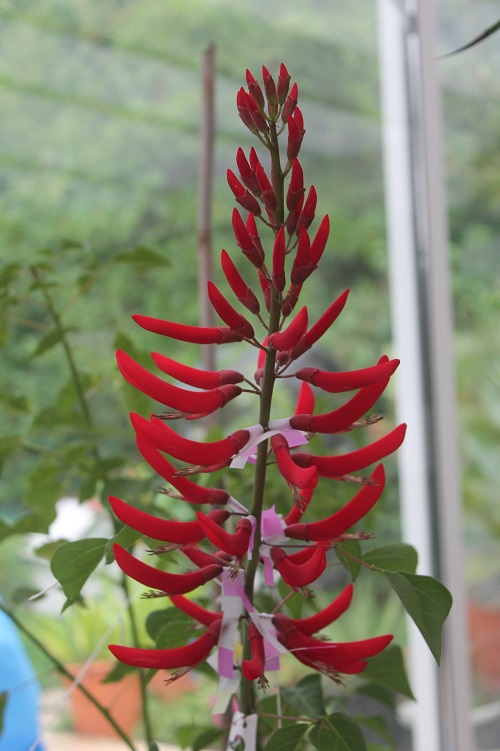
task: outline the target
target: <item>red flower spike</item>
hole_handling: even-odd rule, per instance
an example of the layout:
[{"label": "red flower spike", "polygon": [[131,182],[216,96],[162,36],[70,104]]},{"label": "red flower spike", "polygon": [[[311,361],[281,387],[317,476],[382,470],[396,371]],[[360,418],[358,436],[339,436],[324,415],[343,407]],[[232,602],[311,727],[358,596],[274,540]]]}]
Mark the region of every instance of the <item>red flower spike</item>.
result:
[{"label": "red flower spike", "polygon": [[247,659],[243,660],[241,666],[242,672],[246,679],[252,681],[257,679],[265,684],[268,684],[264,677],[265,663],[265,655],[263,638],[256,625],[251,621],[248,626],[248,638],[251,650],[251,659]]},{"label": "red flower spike", "polygon": [[277,96],[278,102],[280,106],[284,104],[286,100],[288,93],[290,81],[290,76],[285,65],[281,63],[277,83]]},{"label": "red flower spike", "polygon": [[341,312],[346,302],[349,292],[348,288],[333,302],[325,312],[304,336],[302,340],[293,348],[290,354],[291,359],[296,359],[315,344],[318,339],[329,329]]},{"label": "red flower spike", "polygon": [[296,286],[292,285],[289,290],[282,305],[282,315],[286,317],[291,314],[297,303],[299,298],[302,287],[302,285],[300,284]]},{"label": "red flower spike", "polygon": [[[381,381],[361,389],[358,393],[342,406],[330,412],[321,415],[303,414],[296,414],[290,420],[291,427],[295,429],[313,433],[317,432],[327,434],[340,433],[351,429],[360,418],[368,412],[378,400],[388,384],[388,380]],[[376,416],[371,419],[371,422],[377,421],[381,418]]]},{"label": "red flower spike", "polygon": [[295,210],[300,202],[305,192],[303,172],[302,168],[298,159],[294,159],[292,163],[291,176],[290,182],[286,198],[286,205],[289,211]]},{"label": "red flower spike", "polygon": [[242,182],[252,193],[258,197],[260,196],[260,190],[257,179],[241,147],[239,147],[236,156],[236,161]]},{"label": "red flower spike", "polygon": [[156,419],[149,421],[137,414],[131,412],[131,420],[135,430],[146,438],[156,448],[183,462],[206,466],[219,464],[223,466],[227,463],[244,447],[248,440],[250,433],[246,430],[238,430],[222,440],[204,443],[191,440],[179,435],[160,420]]},{"label": "red flower spike", "polygon": [[247,105],[247,96],[245,91],[242,86],[237,94],[236,100],[238,113],[240,118],[244,124],[252,133],[258,132],[254,123]]},{"label": "red flower spike", "polygon": [[298,342],[304,334],[308,325],[308,314],[307,307],[304,306],[289,324],[287,328],[283,331],[272,334],[269,338],[269,345],[280,351],[287,351],[293,348]]},{"label": "red flower spike", "polygon": [[217,313],[221,318],[231,329],[240,332],[246,339],[252,339],[255,334],[253,327],[245,318],[232,307],[213,282],[208,281],[208,295],[211,303]]},{"label": "red flower spike", "polygon": [[290,162],[296,158],[300,150],[303,138],[303,134],[296,123],[294,117],[291,113],[287,118],[288,134],[287,157]]},{"label": "red flower spike", "polygon": [[304,587],[317,580],[324,570],[326,566],[326,555],[323,546],[315,546],[314,551],[310,558],[306,562],[300,563],[293,563],[281,547],[272,547],[270,553],[275,567],[282,577],[286,584],[294,588]]},{"label": "red flower spike", "polygon": [[181,595],[170,596],[170,599],[175,606],[182,612],[193,618],[203,625],[208,627],[213,623],[217,622],[221,619],[223,614],[220,612],[214,613],[207,610],[193,601]]},{"label": "red flower spike", "polygon": [[[206,537],[199,521],[184,522],[174,521],[159,518],[134,507],[111,495],[109,501],[114,513],[119,520],[144,535],[157,540],[179,544],[198,543]],[[221,523],[229,517],[229,512],[222,510],[215,510],[211,516]]]},{"label": "red flower spike", "polygon": [[277,105],[277,93],[276,86],[274,80],[269,71],[265,66],[262,66],[262,76],[264,85],[264,89],[266,97],[268,104],[268,111],[270,116],[274,116],[277,110],[276,103]]},{"label": "red flower spike", "polygon": [[167,321],[139,314],[135,314],[131,316],[135,322],[144,329],[157,334],[185,342],[199,344],[222,344],[232,342],[238,342],[243,340],[243,336],[235,332],[228,328],[220,327],[205,327],[193,326]]},{"label": "red flower spike", "polygon": [[208,627],[206,632],[196,640],[185,646],[168,649],[146,649],[113,645],[109,645],[109,649],[118,661],[131,666],[154,669],[163,669],[168,670],[189,667],[194,667],[206,659],[218,641],[221,627],[221,620],[219,619]]},{"label": "red flower spike", "polygon": [[154,375],[144,368],[123,351],[117,350],[116,357],[119,369],[125,379],[133,386],[151,398],[167,406],[186,414],[195,413],[209,414],[222,407],[241,393],[241,386],[230,384],[206,391],[196,392],[180,388],[170,384]]},{"label": "red flower spike", "polygon": [[226,251],[222,249],[221,258],[221,265],[227,281],[233,292],[241,303],[253,314],[258,315],[260,311],[260,305],[257,297],[244,281],[230,257]]},{"label": "red flower spike", "polygon": [[283,122],[286,122],[288,118],[293,112],[297,104],[298,98],[298,87],[296,83],[294,83],[290,92],[286,98],[283,107],[281,115]]},{"label": "red flower spike", "polygon": [[267,122],[264,115],[257,102],[254,98],[251,93],[245,95],[247,108],[249,112],[256,129],[263,133],[267,133],[268,129]]},{"label": "red flower spike", "polygon": [[261,211],[260,207],[257,201],[243,185],[239,181],[233,172],[229,168],[227,171],[227,178],[228,184],[235,197],[237,202],[246,210],[256,215],[260,215]]},{"label": "red flower spike", "polygon": [[348,608],[352,599],[354,589],[352,584],[349,584],[337,598],[325,608],[317,613],[309,617],[301,619],[290,619],[293,623],[302,633],[310,636],[325,628],[339,618]]},{"label": "red flower spike", "polygon": [[299,489],[311,487],[315,487],[318,481],[318,477],[315,471],[313,466],[307,466],[307,472],[303,471],[304,467],[299,467],[291,456],[287,440],[283,435],[279,434],[271,436],[271,447],[274,453],[280,474],[283,476],[289,486],[293,489]]},{"label": "red flower spike", "polygon": [[258,276],[260,285],[263,293],[265,306],[268,312],[270,311],[271,299],[271,286],[270,282],[266,279],[259,269]]},{"label": "red flower spike", "polygon": [[197,511],[197,516],[207,538],[218,548],[224,552],[241,559],[247,552],[250,540],[250,536],[252,531],[252,524],[249,519],[243,518],[238,522],[236,532],[233,534],[227,532],[223,529],[209,517]]},{"label": "red flower spike", "polygon": [[245,378],[240,372],[233,370],[207,371],[185,365],[169,358],[160,353],[152,352],[151,355],[154,362],[161,371],[185,384],[196,388],[205,389],[213,389],[224,385],[241,383]]},{"label": "red flower spike", "polygon": [[261,193],[262,200],[267,210],[273,215],[277,208],[277,199],[273,188],[260,162],[257,162],[255,169],[255,173]]},{"label": "red flower spike", "polygon": [[246,79],[249,92],[252,97],[258,106],[263,109],[265,104],[265,102],[263,94],[259,84],[255,78],[247,68],[246,73]]},{"label": "red flower spike", "polygon": [[346,454],[332,457],[315,456],[303,453],[295,453],[292,460],[302,468],[316,467],[320,476],[339,479],[379,461],[397,450],[403,442],[406,430],[406,424],[401,424],[385,436],[369,445]]},{"label": "red flower spike", "polygon": [[307,541],[324,542],[336,539],[362,519],[374,506],[380,498],[385,486],[385,475],[383,465],[379,464],[370,477],[370,484],[364,485],[347,504],[331,516],[317,522],[290,524],[285,531],[286,537]]},{"label": "red flower spike", "polygon": [[400,361],[397,359],[389,360],[386,356],[379,361],[378,365],[354,371],[336,372],[329,372],[310,367],[302,368],[295,373],[295,377],[319,387],[325,391],[332,393],[339,393],[356,389],[371,385],[379,380],[386,381],[394,373],[398,366]]},{"label": "red flower spike", "polygon": [[114,544],[113,549],[118,566],[124,573],[146,587],[170,594],[185,594],[210,581],[220,574],[224,568],[220,565],[213,564],[192,572],[177,574],[166,572],[151,566],[137,559],[120,545]]},{"label": "red flower spike", "polygon": [[285,285],[285,274],[284,270],[285,266],[285,256],[286,250],[284,228],[281,227],[275,239],[274,243],[272,263],[272,285],[278,293],[281,293]]},{"label": "red flower spike", "polygon": [[316,268],[324,251],[330,230],[330,224],[328,215],[325,215],[311,244],[310,251],[310,261],[313,268]]},{"label": "red flower spike", "polygon": [[143,457],[154,470],[164,479],[175,487],[183,500],[190,503],[201,504],[222,505],[226,504],[229,499],[229,494],[225,490],[214,488],[206,488],[198,485],[187,478],[177,475],[177,470],[141,432],[136,431],[136,439],[139,450]]}]

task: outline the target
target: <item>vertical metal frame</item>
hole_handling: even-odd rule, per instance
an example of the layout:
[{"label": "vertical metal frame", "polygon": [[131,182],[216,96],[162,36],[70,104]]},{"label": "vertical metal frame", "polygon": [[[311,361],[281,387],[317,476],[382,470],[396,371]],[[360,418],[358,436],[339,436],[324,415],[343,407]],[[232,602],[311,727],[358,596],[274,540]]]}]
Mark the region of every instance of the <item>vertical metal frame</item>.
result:
[{"label": "vertical metal frame", "polygon": [[442,667],[438,670],[420,634],[410,625],[409,635],[411,680],[417,699],[411,715],[414,751],[473,751],[470,718],[469,676],[463,567],[463,553],[452,339],[453,332],[447,244],[448,235],[439,97],[434,44],[435,30],[434,0],[378,0],[379,34],[387,226],[394,346],[402,361],[398,379],[397,410],[401,419],[409,423],[407,438],[399,456],[402,522],[404,539],[417,547],[420,557],[419,573],[438,576],[453,593],[454,605],[444,630]]}]

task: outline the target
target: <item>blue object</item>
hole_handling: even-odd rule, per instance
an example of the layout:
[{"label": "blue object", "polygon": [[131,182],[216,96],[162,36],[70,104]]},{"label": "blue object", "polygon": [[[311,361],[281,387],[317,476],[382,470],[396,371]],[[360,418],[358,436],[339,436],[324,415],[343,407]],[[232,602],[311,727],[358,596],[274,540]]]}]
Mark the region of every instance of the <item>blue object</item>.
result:
[{"label": "blue object", "polygon": [[[11,620],[4,612],[0,610],[0,692],[9,692],[3,718],[3,731],[0,735],[0,751],[29,751],[39,734],[38,714],[39,710],[39,688],[35,675],[17,631]],[[44,751],[44,745],[40,743],[36,745],[36,751]]]}]

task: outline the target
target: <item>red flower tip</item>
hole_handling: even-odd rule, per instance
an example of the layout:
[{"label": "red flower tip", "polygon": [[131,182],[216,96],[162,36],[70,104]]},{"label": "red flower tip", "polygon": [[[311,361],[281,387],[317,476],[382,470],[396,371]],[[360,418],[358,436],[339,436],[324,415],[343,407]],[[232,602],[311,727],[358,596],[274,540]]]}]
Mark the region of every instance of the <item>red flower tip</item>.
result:
[{"label": "red flower tip", "polygon": [[280,66],[280,69],[277,82],[277,96],[278,102],[280,106],[284,104],[286,100],[288,93],[290,81],[290,76],[288,73],[286,66],[282,63]]},{"label": "red flower tip", "polygon": [[279,351],[287,351],[293,348],[298,342],[304,334],[307,328],[308,322],[308,312],[305,305],[289,324],[287,328],[283,331],[272,334],[269,338],[269,344]]},{"label": "red flower tip", "polygon": [[230,329],[235,331],[242,335],[244,338],[251,339],[254,337],[254,330],[251,324],[239,313],[232,307],[213,282],[208,281],[208,296],[215,310],[224,322],[228,325]]},{"label": "red flower tip", "polygon": [[322,545],[318,545],[306,550],[309,556],[306,560],[299,563],[294,562],[291,556],[287,556],[281,547],[271,547],[271,557],[276,568],[286,583],[293,588],[305,587],[318,579],[323,572],[326,566],[326,556]]},{"label": "red flower tip", "polygon": [[227,178],[228,184],[235,197],[237,202],[246,210],[256,215],[260,215],[261,211],[260,207],[257,201],[250,193],[240,182],[232,170],[228,169],[227,172]]}]

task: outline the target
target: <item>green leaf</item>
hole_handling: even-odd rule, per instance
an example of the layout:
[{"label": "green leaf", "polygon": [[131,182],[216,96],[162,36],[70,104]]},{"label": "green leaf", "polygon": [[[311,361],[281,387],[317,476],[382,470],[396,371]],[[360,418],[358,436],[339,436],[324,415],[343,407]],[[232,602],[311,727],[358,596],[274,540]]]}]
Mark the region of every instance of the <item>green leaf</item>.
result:
[{"label": "green leaf", "polygon": [[313,729],[309,735],[309,739],[317,751],[367,751],[366,744],[363,734],[359,726],[353,718],[341,712],[337,712],[324,718],[322,722],[317,724]]},{"label": "green leaf", "polygon": [[284,687],[282,690],[282,700],[290,704],[298,714],[313,718],[323,717],[326,713],[321,682],[321,678],[319,674],[311,674],[300,680],[298,684],[292,687]]},{"label": "green leaf", "polygon": [[131,265],[136,273],[140,273],[152,269],[160,267],[166,267],[170,266],[170,262],[163,257],[159,252],[150,246],[142,245],[138,245],[128,252],[117,255],[114,260],[119,263],[126,263]]},{"label": "green leaf", "polygon": [[394,692],[382,685],[375,682],[369,682],[356,687],[355,691],[356,693],[370,698],[389,707],[391,710],[395,710],[396,704]]},{"label": "green leaf", "polygon": [[19,392],[12,392],[2,391],[0,394],[0,405],[6,409],[15,412],[26,413],[30,411],[30,406],[27,397],[23,394]]},{"label": "green leaf", "polygon": [[443,584],[432,577],[400,572],[384,572],[384,574],[399,597],[405,609],[415,623],[422,634],[437,663],[439,664],[441,655],[441,638],[442,628],[452,604],[452,596]]},{"label": "green leaf", "polygon": [[156,643],[157,648],[169,648],[181,646],[187,643],[190,638],[196,636],[196,632],[192,631],[193,619],[181,611],[173,607],[158,611],[154,611],[147,616],[146,623],[146,629],[149,635]]},{"label": "green leaf", "polygon": [[393,749],[394,745],[394,738],[387,721],[384,717],[377,715],[357,715],[356,718],[363,726],[374,732],[389,744]]},{"label": "green leaf", "polygon": [[108,541],[106,538],[90,538],[72,542],[64,543],[57,549],[51,561],[51,570],[53,574],[60,583],[67,598],[66,606],[71,605],[79,599],[81,590],[90,575],[101,561]]},{"label": "green leaf", "polygon": [[3,265],[0,271],[0,289],[6,288],[16,279],[20,272],[21,268],[21,264],[15,262],[11,262]]},{"label": "green leaf", "polygon": [[125,525],[107,542],[105,550],[105,564],[111,564],[115,559],[113,549],[114,543],[119,544],[123,547],[129,549],[142,535],[137,531]]},{"label": "green leaf", "polygon": [[347,570],[351,574],[352,582],[356,580],[360,572],[361,566],[361,560],[362,556],[360,542],[355,540],[339,543],[333,546],[339,561]]},{"label": "green leaf", "polygon": [[384,686],[393,690],[413,700],[415,698],[410,687],[406,673],[403,657],[401,649],[398,645],[391,645],[378,655],[368,660],[367,666],[363,672],[361,677],[376,681]]},{"label": "green leaf", "polygon": [[383,570],[393,571],[415,573],[418,562],[418,552],[410,545],[402,543],[388,543],[375,547],[363,553],[363,561],[370,565]]},{"label": "green leaf", "polygon": [[210,746],[213,742],[217,741],[222,738],[225,732],[223,729],[217,728],[210,728],[202,731],[194,740],[192,744],[192,751],[200,751]]},{"label": "green leaf", "polygon": [[266,751],[293,751],[308,729],[309,725],[305,723],[296,723],[280,728],[270,737],[266,745]]},{"label": "green leaf", "polygon": [[60,328],[52,329],[40,339],[37,346],[31,355],[32,358],[38,357],[42,354],[61,342],[67,332],[76,330],[75,326],[74,327]]},{"label": "green leaf", "polygon": [[134,672],[135,668],[132,667],[119,662],[117,662],[109,672],[102,680],[102,683],[111,683],[118,682],[123,679],[123,677],[130,673]]},{"label": "green leaf", "polygon": [[0,692],[0,734],[2,733],[3,729],[3,719],[4,713],[8,699],[8,693],[7,691],[4,691]]}]

